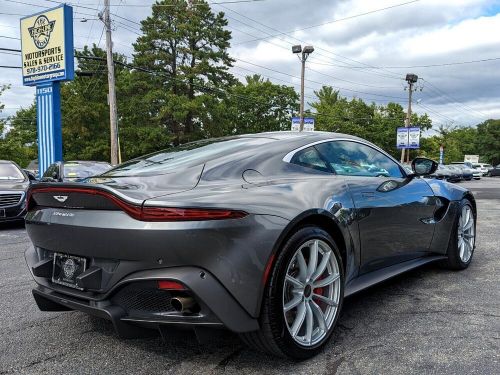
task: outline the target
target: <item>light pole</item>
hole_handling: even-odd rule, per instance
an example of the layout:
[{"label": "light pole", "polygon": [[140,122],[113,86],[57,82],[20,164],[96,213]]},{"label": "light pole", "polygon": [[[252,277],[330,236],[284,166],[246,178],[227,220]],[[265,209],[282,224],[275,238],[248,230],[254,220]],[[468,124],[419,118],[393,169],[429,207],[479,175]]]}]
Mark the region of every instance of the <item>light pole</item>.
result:
[{"label": "light pole", "polygon": [[293,45],[292,48],[292,52],[298,55],[299,59],[301,62],[301,84],[300,107],[300,123],[299,132],[303,131],[304,125],[304,85],[305,67],[305,63],[310,53],[314,51],[314,46],[306,46],[302,49],[302,45]]},{"label": "light pole", "polygon": [[[418,81],[418,76],[414,74],[410,73],[408,73],[405,79],[408,83],[409,95],[408,108],[407,115],[405,123],[406,128],[410,127],[411,123],[411,115],[412,111],[411,107],[412,101],[412,94],[414,90],[414,86]],[[404,163],[405,153],[405,148],[402,148],[401,159],[401,163]],[[407,162],[409,162],[409,158],[410,150],[408,147],[407,154]]]}]

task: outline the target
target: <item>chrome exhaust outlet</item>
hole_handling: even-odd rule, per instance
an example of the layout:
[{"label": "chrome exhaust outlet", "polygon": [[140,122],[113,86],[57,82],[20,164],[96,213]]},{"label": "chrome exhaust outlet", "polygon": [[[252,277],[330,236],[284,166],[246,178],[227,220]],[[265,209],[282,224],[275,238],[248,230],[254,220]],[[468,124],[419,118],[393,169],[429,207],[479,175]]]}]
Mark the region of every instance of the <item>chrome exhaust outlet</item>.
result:
[{"label": "chrome exhaust outlet", "polygon": [[190,297],[173,297],[171,300],[171,304],[174,309],[178,312],[182,312],[183,313],[188,312],[192,312],[192,310],[196,305],[196,303],[194,299]]}]

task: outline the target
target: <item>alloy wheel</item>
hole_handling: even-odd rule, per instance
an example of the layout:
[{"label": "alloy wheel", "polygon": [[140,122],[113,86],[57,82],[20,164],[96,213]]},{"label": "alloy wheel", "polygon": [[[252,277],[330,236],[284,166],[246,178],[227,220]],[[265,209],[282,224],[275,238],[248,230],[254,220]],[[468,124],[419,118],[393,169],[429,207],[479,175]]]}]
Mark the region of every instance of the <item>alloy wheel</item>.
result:
[{"label": "alloy wheel", "polygon": [[283,311],[286,324],[289,332],[294,341],[300,345],[308,347],[313,346],[322,341],[327,335],[335,319],[338,309],[341,293],[341,282],[339,265],[333,249],[325,241],[314,239],[305,242],[300,246],[291,259],[288,265],[284,282],[283,295]]},{"label": "alloy wheel", "polygon": [[460,217],[458,223],[458,228],[457,232],[458,238],[458,245],[459,255],[462,262],[466,263],[470,260],[474,248],[475,240],[475,229],[473,213],[469,205],[465,205],[462,209]]}]

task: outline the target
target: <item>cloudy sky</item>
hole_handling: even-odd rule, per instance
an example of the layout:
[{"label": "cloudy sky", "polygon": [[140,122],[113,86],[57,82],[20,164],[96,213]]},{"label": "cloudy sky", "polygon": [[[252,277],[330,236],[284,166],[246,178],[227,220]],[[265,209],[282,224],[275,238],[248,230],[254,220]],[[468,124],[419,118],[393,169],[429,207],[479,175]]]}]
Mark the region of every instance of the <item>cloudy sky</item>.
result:
[{"label": "cloudy sky", "polygon": [[[277,83],[294,85],[299,90],[300,63],[290,50],[293,44],[312,44],[316,49],[307,62],[306,79],[306,101],[314,98],[314,91],[325,85],[335,86],[346,97],[358,97],[381,104],[391,101],[400,102],[406,109],[408,92],[404,90],[406,73],[415,73],[420,77],[419,90],[414,94],[413,109],[419,113],[427,112],[436,124],[473,125],[490,118],[500,118],[500,0],[287,0],[265,0],[234,3],[238,0],[212,0],[212,10],[225,12],[233,37],[231,53],[236,60],[233,72],[238,78],[257,72]],[[132,44],[140,32],[139,21],[150,14],[152,1],[126,0],[111,0],[114,25],[113,37],[115,50],[129,57],[133,54]],[[57,5],[58,1],[46,0],[0,0],[0,47],[16,49],[20,47],[18,23],[19,17]],[[75,47],[79,48],[94,43],[104,47],[103,25],[97,18],[98,11],[102,9],[103,0],[76,0],[71,3],[74,7]],[[22,87],[21,70],[0,68],[0,84],[11,84],[11,89],[1,98],[6,107],[0,117],[4,117],[31,103],[34,97],[34,88]],[[0,65],[20,65],[20,55],[0,52]]]}]

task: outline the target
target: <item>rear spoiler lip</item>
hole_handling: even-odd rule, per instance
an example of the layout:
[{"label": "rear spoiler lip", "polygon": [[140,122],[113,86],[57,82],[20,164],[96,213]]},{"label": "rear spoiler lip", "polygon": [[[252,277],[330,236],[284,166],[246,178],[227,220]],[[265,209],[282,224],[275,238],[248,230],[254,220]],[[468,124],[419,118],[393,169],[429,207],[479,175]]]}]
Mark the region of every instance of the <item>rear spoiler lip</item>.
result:
[{"label": "rear spoiler lip", "polygon": [[[246,217],[248,213],[240,210],[205,208],[195,208],[189,207],[185,208],[163,207],[149,207],[144,211],[144,200],[139,204],[135,204],[118,196],[110,189],[103,189],[102,186],[89,186],[85,184],[75,184],[65,183],[64,185],[59,183],[49,183],[45,184],[38,184],[28,190],[27,199],[27,208],[30,210],[32,195],[38,193],[75,193],[97,195],[110,200],[113,204],[133,218],[142,221],[191,221],[210,220],[233,219],[238,219]],[[55,195],[54,198],[59,198]]]},{"label": "rear spoiler lip", "polygon": [[103,185],[73,182],[41,182],[32,185],[28,188],[27,193],[28,199],[33,193],[40,192],[51,192],[49,191],[58,192],[82,192],[90,194],[97,191],[106,194],[111,195],[122,201],[126,204],[141,207],[146,200],[142,200],[134,199],[116,190]]}]

